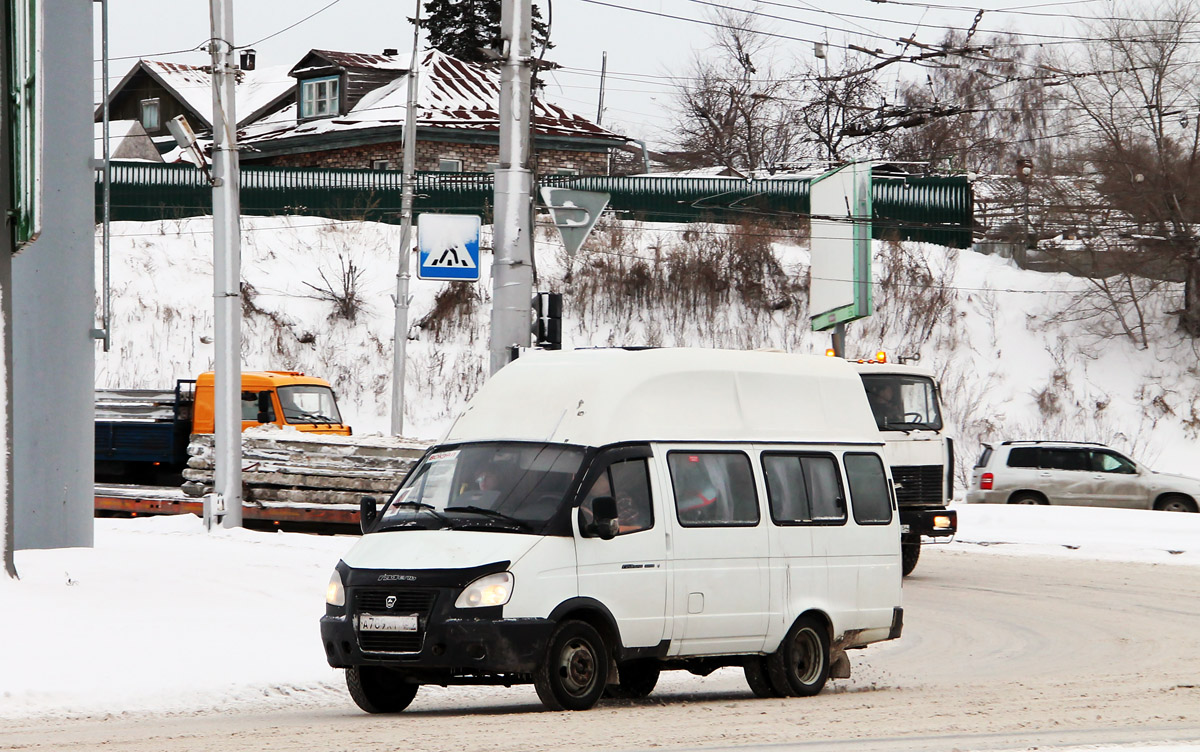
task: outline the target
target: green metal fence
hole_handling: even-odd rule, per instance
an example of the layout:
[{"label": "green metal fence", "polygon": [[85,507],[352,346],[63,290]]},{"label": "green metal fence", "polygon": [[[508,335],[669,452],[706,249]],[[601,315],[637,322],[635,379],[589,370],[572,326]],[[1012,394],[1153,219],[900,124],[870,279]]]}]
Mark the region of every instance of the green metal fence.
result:
[{"label": "green metal fence", "polygon": [[[807,179],[744,180],[716,178],[540,176],[539,184],[611,193],[610,208],[624,216],[645,221],[737,223],[760,218],[785,223],[808,215],[809,184]],[[243,167],[241,174],[241,213],[249,215],[299,214],[349,220],[399,223],[402,178],[400,172],[388,171],[268,167]],[[974,191],[966,177],[875,177],[873,191],[874,237],[916,240],[963,248],[971,245]],[[113,162],[110,217],[114,220],[150,220],[211,214],[211,189],[200,171],[190,165]],[[414,211],[478,213],[489,223],[494,185],[491,174],[423,172],[414,177]],[[102,214],[102,185],[97,177],[97,218]]]}]

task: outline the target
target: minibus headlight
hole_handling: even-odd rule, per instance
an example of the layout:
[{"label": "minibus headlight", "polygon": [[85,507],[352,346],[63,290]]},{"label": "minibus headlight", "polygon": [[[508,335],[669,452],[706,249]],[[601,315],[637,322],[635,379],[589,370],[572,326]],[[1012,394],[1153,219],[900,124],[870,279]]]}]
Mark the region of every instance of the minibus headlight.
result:
[{"label": "minibus headlight", "polygon": [[326,598],[327,604],[337,607],[343,607],[345,604],[345,592],[341,578],[340,573],[335,570],[332,575],[328,584],[327,589]]},{"label": "minibus headlight", "polygon": [[943,515],[938,515],[933,518],[933,525],[934,529],[949,529],[951,525],[949,516]]},{"label": "minibus headlight", "polygon": [[496,606],[504,606],[509,600],[512,593],[514,578],[510,572],[501,572],[479,578],[466,587],[459,596],[455,604],[456,608],[470,608]]}]

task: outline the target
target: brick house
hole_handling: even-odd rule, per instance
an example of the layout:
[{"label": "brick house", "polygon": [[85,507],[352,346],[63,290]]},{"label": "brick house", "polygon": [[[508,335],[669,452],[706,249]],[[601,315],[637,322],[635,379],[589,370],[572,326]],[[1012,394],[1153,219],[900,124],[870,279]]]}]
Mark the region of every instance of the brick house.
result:
[{"label": "brick house", "polygon": [[[246,164],[374,169],[400,169],[403,157],[402,137],[406,114],[408,62],[389,50],[382,55],[313,50],[291,69],[296,95],[290,104],[240,130],[241,161]],[[499,158],[499,72],[431,50],[421,58],[419,71],[416,169],[429,171],[484,172],[494,169]],[[535,96],[532,124],[536,170],[543,174],[608,174],[610,150],[626,148],[628,139]]]}]

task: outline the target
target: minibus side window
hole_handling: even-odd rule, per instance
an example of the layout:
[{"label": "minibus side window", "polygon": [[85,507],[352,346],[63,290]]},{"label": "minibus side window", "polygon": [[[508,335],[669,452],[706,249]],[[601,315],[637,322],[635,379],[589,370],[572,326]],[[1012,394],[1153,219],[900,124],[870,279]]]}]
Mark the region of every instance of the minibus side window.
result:
[{"label": "minibus side window", "polygon": [[594,537],[588,530],[587,522],[592,521],[592,503],[597,496],[613,496],[617,502],[618,514],[618,535],[638,532],[652,528],[654,524],[647,461],[642,458],[613,462],[595,481],[580,506],[581,529],[585,537]]},{"label": "minibus side window", "polygon": [[756,526],[760,516],[751,463],[748,456],[741,452],[695,452],[677,451],[668,453],[668,466],[672,477],[678,521],[686,527],[727,526]]},{"label": "minibus side window", "polygon": [[836,461],[832,456],[805,456],[801,459],[812,505],[813,523],[840,524],[846,521],[846,506]]},{"label": "minibus side window", "polygon": [[848,482],[855,522],[865,525],[886,525],[892,521],[892,511],[883,464],[878,455],[867,453],[846,453],[843,459]]},{"label": "minibus side window", "polygon": [[772,520],[779,525],[802,524],[839,524],[846,520],[845,502],[835,456],[827,454],[797,454],[763,453],[762,460]]},{"label": "minibus side window", "polygon": [[792,524],[811,521],[812,515],[800,455],[769,455],[763,454],[762,460],[767,489],[767,494],[772,520],[779,524]]}]

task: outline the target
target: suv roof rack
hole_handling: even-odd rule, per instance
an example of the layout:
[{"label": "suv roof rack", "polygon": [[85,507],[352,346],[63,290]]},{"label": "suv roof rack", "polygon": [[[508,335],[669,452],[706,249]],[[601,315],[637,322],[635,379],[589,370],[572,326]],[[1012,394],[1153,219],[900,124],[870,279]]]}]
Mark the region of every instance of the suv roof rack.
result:
[{"label": "suv roof rack", "polygon": [[1001,442],[1001,446],[1020,443],[1031,444],[1068,444],[1107,447],[1107,445],[1097,442],[1092,442],[1069,440],[1006,440]]}]

